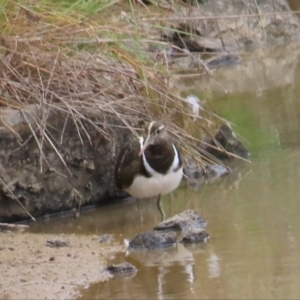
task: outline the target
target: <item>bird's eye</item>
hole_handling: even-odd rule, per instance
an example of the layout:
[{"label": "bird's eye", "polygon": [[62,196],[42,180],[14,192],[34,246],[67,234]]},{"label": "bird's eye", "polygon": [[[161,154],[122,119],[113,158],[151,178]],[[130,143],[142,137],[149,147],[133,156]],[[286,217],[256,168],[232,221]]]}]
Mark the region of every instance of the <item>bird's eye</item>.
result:
[{"label": "bird's eye", "polygon": [[159,126],[161,127],[156,128],[155,133],[155,135],[157,135],[163,130],[164,126]]}]

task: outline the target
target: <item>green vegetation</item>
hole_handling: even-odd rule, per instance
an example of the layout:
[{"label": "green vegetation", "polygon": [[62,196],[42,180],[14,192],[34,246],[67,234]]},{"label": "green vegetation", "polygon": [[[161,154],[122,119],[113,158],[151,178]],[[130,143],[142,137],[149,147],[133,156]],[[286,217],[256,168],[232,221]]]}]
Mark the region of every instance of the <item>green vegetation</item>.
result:
[{"label": "green vegetation", "polygon": [[[235,95],[231,94],[230,97],[226,95],[211,101],[211,104],[214,109],[219,112],[220,116],[231,121],[235,125],[233,129],[241,138],[247,136],[251,143],[247,139],[244,143],[251,153],[256,152],[259,150],[262,151],[262,148],[266,148],[269,154],[271,154],[273,150],[277,150],[279,141],[278,140],[278,136],[273,134],[269,124],[271,121],[266,118],[262,118],[262,115],[266,116],[268,114],[262,114],[261,111],[266,110],[265,104],[261,104],[259,108],[260,112],[258,114],[258,107],[254,104],[256,100],[251,98],[256,96],[253,94],[243,94]],[[247,102],[242,99],[243,98],[247,99]],[[276,89],[277,94],[280,92]],[[276,99],[276,95],[272,97]]]}]

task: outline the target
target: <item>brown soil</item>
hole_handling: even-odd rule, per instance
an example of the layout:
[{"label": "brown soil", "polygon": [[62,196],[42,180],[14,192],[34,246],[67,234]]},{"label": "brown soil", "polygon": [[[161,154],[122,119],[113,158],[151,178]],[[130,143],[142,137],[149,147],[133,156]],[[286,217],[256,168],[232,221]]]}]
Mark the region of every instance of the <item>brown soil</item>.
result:
[{"label": "brown soil", "polygon": [[69,239],[70,243],[69,247],[52,248],[46,246],[47,240],[53,238],[53,235],[25,233],[2,233],[0,236],[0,266],[1,270],[0,289],[0,299],[69,299],[79,296],[79,288],[88,287],[92,282],[104,281],[112,277],[105,269],[107,260],[112,257],[116,253],[124,250],[124,247],[118,244],[100,244],[98,236],[88,235],[81,236],[71,235],[58,236]]}]

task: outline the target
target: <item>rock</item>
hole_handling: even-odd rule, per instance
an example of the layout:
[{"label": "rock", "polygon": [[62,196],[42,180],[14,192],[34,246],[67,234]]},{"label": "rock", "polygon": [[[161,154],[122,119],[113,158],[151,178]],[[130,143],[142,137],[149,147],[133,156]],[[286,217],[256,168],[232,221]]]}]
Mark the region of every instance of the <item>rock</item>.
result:
[{"label": "rock", "polygon": [[183,243],[190,243],[207,242],[209,239],[209,234],[205,231],[200,229],[196,229],[196,230],[191,229],[190,231],[184,232],[184,234],[180,242]]},{"label": "rock", "polygon": [[241,63],[241,58],[238,56],[234,54],[227,54],[223,55],[219,55],[215,57],[213,57],[205,61],[206,67],[210,68],[208,69],[213,69],[219,67],[227,66],[236,65]]},{"label": "rock", "polygon": [[106,270],[112,274],[113,275],[130,276],[134,276],[137,272],[137,268],[131,264],[127,262],[122,262],[124,263],[109,265],[111,266],[107,266]]},{"label": "rock", "polygon": [[222,45],[221,41],[216,39],[210,38],[206,38],[199,36],[188,37],[184,36],[177,31],[175,31],[173,37],[173,43],[178,47],[183,49],[187,49],[191,52],[201,52],[205,51],[209,52],[220,51],[222,50]]},{"label": "rock", "polygon": [[47,240],[46,245],[46,246],[51,247],[69,247],[70,245],[70,241],[68,239],[60,237],[56,237],[58,238],[54,238]]},{"label": "rock", "polygon": [[185,164],[184,171],[184,173],[186,176],[190,185],[196,188],[208,183],[212,183],[220,179],[229,174],[230,170],[229,168],[221,165],[216,164],[212,165],[205,165],[207,166],[201,168],[200,166],[193,161],[190,161]]},{"label": "rock", "polygon": [[111,234],[104,234],[99,237],[99,242],[102,243],[108,243],[112,241],[113,237]]},{"label": "rock", "polygon": [[40,185],[42,184],[37,183],[30,185],[28,188],[29,191],[33,194],[38,194],[42,192],[43,192],[44,188]]},{"label": "rock", "polygon": [[86,169],[90,171],[94,171],[95,170],[95,166],[93,162],[91,162],[86,165]]},{"label": "rock", "polygon": [[162,222],[155,227],[154,230],[165,230],[170,231],[168,230],[176,231],[180,230],[183,231],[187,231],[191,229],[203,229],[206,227],[207,223],[196,211],[192,210],[187,210],[170,218]]},{"label": "rock", "polygon": [[[218,131],[214,138],[214,139],[209,138],[206,140],[206,144],[209,144],[214,147],[207,146],[201,147],[206,151],[211,154],[220,159],[231,158],[230,153],[243,158],[247,159],[250,155],[249,153],[243,144],[238,138],[229,125],[223,124]],[[218,147],[218,146],[217,142],[223,147],[225,151],[214,149]]]},{"label": "rock", "polygon": [[149,250],[161,248],[173,247],[178,241],[182,243],[187,243],[206,242],[209,237],[208,233],[204,231],[205,226],[206,228],[207,223],[196,211],[192,210],[187,210],[183,212],[174,216],[159,224],[155,227],[153,231],[144,232],[137,235],[130,241],[128,246],[128,250]]},{"label": "rock", "polygon": [[175,232],[161,232],[154,230],[155,231],[151,231],[140,233],[133,238],[129,243],[129,245],[128,249],[131,250],[147,250],[161,248],[171,247],[175,245],[177,240],[177,233]]}]

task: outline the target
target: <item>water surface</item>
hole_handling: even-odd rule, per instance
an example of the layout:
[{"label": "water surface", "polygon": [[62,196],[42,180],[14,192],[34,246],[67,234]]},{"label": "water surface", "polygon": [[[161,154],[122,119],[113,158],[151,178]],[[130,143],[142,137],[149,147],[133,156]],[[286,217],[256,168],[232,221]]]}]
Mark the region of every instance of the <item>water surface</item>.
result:
[{"label": "water surface", "polygon": [[[116,278],[106,282],[93,284],[87,289],[81,289],[82,299],[255,299],[300,299],[300,133],[300,71],[298,54],[288,49],[282,50],[275,49],[266,60],[256,55],[245,58],[243,65],[229,68],[216,74],[214,78],[228,93],[221,90],[206,93],[208,104],[221,115],[234,123],[237,131],[247,140],[246,145],[251,153],[251,164],[246,164],[234,166],[235,171],[228,177],[212,185],[206,186],[196,191],[183,187],[175,192],[174,199],[164,198],[163,203],[166,214],[170,216],[189,208],[196,209],[208,222],[207,230],[211,237],[209,244],[179,245],[175,248],[124,255],[120,255],[110,262],[129,261],[139,269],[137,275],[132,278]],[[161,220],[154,201],[144,201],[139,203],[140,215],[135,202],[121,203],[102,207],[94,211],[85,213],[77,220],[70,218],[59,218],[35,225],[32,230],[46,232],[75,232],[79,234],[95,234],[112,233],[118,241],[132,237],[140,231],[151,229]],[[200,97],[204,94],[200,84],[194,82],[190,85]],[[253,67],[251,77],[249,66]],[[228,74],[234,74],[231,79]]]}]

